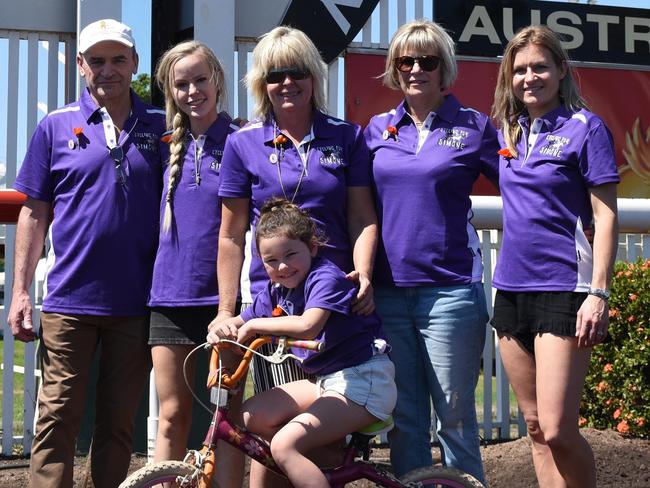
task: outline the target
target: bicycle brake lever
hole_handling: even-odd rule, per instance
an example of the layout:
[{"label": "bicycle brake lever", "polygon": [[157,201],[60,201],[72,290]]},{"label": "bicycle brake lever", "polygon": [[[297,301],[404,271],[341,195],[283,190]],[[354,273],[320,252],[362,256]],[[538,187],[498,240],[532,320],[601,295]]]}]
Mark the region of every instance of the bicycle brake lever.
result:
[{"label": "bicycle brake lever", "polygon": [[303,360],[297,356],[291,353],[286,354],[282,355],[283,354],[278,354],[277,351],[270,356],[266,356],[266,360],[271,363],[274,364],[280,364],[286,360],[290,358],[297,360],[298,362],[302,362]]},{"label": "bicycle brake lever", "polygon": [[302,359],[293,354],[289,353],[284,353],[286,349],[286,337],[280,337],[277,341],[277,347],[273,354],[269,356],[265,356],[267,361],[273,364],[280,364],[290,357],[302,363]]}]

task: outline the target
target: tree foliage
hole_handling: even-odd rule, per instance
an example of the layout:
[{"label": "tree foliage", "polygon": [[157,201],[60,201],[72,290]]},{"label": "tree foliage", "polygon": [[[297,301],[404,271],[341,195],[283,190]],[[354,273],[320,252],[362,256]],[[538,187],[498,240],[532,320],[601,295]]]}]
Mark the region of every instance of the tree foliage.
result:
[{"label": "tree foliage", "polygon": [[132,81],[131,85],[133,89],[140,98],[147,103],[151,103],[151,77],[145,73],[141,73]]}]

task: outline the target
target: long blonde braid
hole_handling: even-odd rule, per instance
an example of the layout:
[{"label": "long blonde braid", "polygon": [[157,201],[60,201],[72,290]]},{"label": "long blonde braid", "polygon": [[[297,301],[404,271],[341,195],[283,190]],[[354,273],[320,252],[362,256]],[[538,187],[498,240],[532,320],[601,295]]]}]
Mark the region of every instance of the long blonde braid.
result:
[{"label": "long blonde braid", "polygon": [[182,167],[186,146],[186,134],[189,127],[189,119],[185,113],[179,111],[174,116],[172,122],[172,128],[173,130],[169,144],[170,152],[168,178],[168,186],[165,201],[165,206],[163,222],[163,230],[166,234],[171,226],[173,215],[172,203],[175,191],[182,172]]}]

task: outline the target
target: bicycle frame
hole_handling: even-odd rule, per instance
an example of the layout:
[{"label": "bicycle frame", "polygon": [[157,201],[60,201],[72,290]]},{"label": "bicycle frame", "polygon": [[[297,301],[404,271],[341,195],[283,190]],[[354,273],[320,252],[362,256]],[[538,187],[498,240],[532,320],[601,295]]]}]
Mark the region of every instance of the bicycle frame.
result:
[{"label": "bicycle frame", "polygon": [[[254,349],[267,342],[277,342],[278,348],[272,356],[263,356],[273,362],[282,362],[283,358],[292,356],[284,348],[294,346],[318,350],[323,346],[317,342],[296,340],[285,338],[275,339],[264,337],[256,339],[244,355],[235,373],[231,376],[220,369],[218,348],[214,348],[210,363],[211,370],[208,379],[208,388],[219,386],[211,391],[218,393],[211,423],[200,451],[190,450],[183,461],[164,461],[145,466],[128,477],[120,486],[124,488],[140,488],[156,486],[176,486],[180,488],[194,487],[205,488],[211,487],[214,475],[217,441],[222,440],[286,479],[285,475],[273,460],[269,446],[264,440],[235,424],[228,418],[229,408],[229,389],[234,388],[245,373],[252,357]],[[388,488],[415,487],[484,488],[482,484],[473,477],[452,468],[438,468],[433,466],[416,469],[399,481],[390,472],[388,467],[367,461],[369,454],[369,441],[375,434],[366,432],[354,432],[345,450],[343,463],[334,468],[321,470],[331,487],[342,488],[349,482],[365,479]],[[225,347],[222,341],[218,347]]]},{"label": "bicycle frame", "polygon": [[[272,457],[269,445],[261,439],[233,423],[228,418],[229,407],[227,399],[222,397],[218,399],[219,404],[223,402],[225,406],[219,405],[214,415],[204,441],[204,452],[212,452],[216,457],[217,441],[222,440],[241,451],[252,459],[257,461],[272,471],[286,478],[286,476],[276,464]],[[392,488],[399,488],[404,485],[395,479],[393,475],[367,462],[355,459],[359,456],[359,451],[356,445],[363,434],[353,434],[353,438],[347,447],[343,463],[335,468],[322,470],[332,487],[341,487],[350,482],[364,478],[376,483]],[[234,387],[243,376],[252,358],[252,353],[247,351],[235,373],[231,376],[221,372],[221,384],[228,388]],[[211,360],[211,373],[208,380],[208,386],[213,387],[217,384],[218,379],[215,373],[218,361],[218,351],[215,347]],[[278,347],[293,346],[309,348],[319,348],[319,344],[313,344],[308,341],[302,341],[287,339],[287,343],[282,342]],[[250,347],[254,349],[265,343],[273,341],[268,336],[254,340]],[[227,390],[221,390],[223,396],[228,394]],[[211,478],[213,474],[204,472]]]},{"label": "bicycle frame", "polygon": [[[217,440],[222,440],[243,452],[252,459],[256,460],[267,468],[280,475],[287,478],[274,461],[267,443],[240,427],[232,423],[227,417],[228,409],[220,406],[215,413],[204,442],[205,446],[216,453]],[[360,453],[352,441],[346,449],[344,462],[336,468],[322,470],[332,487],[341,487],[350,482],[361,479],[366,479],[384,486],[398,488],[403,486],[390,473],[380,471],[376,465],[356,460]]]}]

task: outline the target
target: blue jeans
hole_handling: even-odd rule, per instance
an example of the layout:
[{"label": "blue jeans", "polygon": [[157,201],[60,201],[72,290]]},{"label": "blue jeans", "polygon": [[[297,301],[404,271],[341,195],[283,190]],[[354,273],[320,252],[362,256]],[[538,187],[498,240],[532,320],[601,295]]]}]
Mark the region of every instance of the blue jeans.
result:
[{"label": "blue jeans", "polygon": [[431,401],[437,415],[437,433],[442,446],[444,463],[468,473],[485,482],[481,457],[475,406],[475,389],[477,384],[488,316],[484,291],[481,283],[474,284],[444,287],[376,287],[375,292],[376,309],[382,318],[385,331],[392,349],[390,355],[395,365],[398,397],[394,415],[395,427],[388,435],[391,451],[391,461],[396,475],[401,476],[416,468],[433,465],[430,446]]}]

